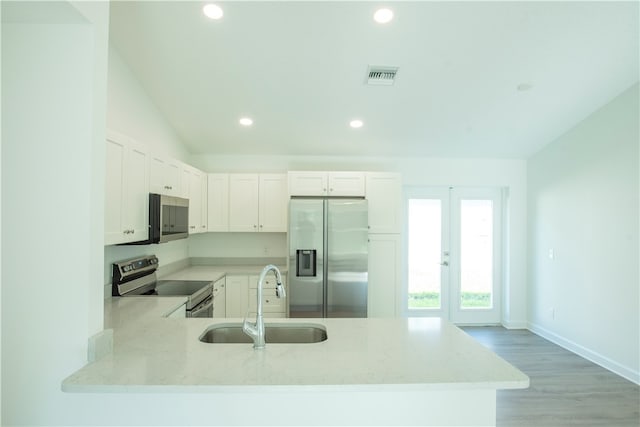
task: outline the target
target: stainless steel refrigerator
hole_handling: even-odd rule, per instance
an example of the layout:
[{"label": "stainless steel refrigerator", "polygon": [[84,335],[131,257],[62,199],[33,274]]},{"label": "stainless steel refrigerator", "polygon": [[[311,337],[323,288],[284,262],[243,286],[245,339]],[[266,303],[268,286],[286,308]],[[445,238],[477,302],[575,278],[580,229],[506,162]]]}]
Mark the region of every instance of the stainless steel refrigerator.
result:
[{"label": "stainless steel refrigerator", "polygon": [[289,227],[289,289],[290,317],[367,317],[368,257],[368,216],[367,201],[363,199],[348,199],[292,198],[290,204]]}]

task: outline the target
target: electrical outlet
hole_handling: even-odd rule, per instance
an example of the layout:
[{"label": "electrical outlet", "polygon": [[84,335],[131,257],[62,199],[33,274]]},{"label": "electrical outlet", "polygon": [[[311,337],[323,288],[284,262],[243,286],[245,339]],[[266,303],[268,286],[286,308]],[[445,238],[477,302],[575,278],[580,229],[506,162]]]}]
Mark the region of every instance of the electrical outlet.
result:
[{"label": "electrical outlet", "polygon": [[549,249],[548,252],[548,258],[551,260],[553,260],[555,256],[554,251],[554,249]]}]

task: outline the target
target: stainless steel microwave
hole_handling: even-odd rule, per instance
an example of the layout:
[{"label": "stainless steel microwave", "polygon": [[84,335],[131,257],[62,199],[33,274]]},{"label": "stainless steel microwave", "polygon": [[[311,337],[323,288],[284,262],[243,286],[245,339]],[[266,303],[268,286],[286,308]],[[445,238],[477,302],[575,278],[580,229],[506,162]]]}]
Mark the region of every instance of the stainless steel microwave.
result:
[{"label": "stainless steel microwave", "polygon": [[188,237],[189,200],[184,198],[149,193],[149,235],[147,240],[129,243],[133,245],[140,245],[160,243],[186,238]]}]

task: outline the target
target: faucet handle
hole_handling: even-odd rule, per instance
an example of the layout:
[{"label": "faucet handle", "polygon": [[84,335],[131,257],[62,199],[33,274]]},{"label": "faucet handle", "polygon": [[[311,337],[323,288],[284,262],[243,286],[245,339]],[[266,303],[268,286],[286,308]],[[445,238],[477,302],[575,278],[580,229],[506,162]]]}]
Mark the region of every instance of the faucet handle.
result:
[{"label": "faucet handle", "polygon": [[278,282],[276,285],[276,295],[278,298],[282,298],[286,297],[286,292],[282,283]]}]

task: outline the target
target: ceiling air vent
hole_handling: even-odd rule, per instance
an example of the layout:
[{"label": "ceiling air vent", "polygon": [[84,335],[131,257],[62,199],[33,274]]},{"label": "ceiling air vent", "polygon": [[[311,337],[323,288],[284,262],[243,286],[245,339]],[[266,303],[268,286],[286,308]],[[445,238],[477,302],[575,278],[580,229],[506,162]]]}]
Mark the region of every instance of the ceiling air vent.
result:
[{"label": "ceiling air vent", "polygon": [[367,84],[372,85],[393,85],[398,71],[398,67],[378,66],[369,66],[367,80]]}]

